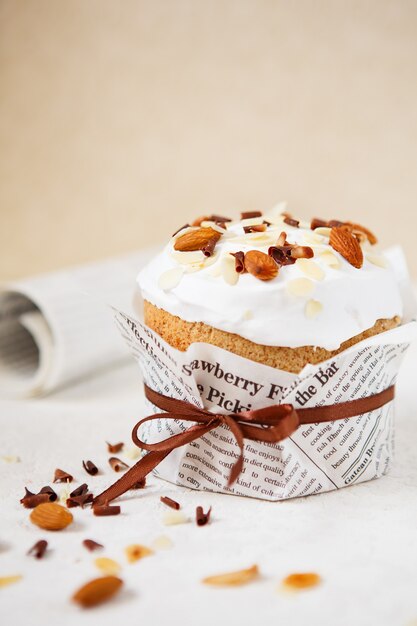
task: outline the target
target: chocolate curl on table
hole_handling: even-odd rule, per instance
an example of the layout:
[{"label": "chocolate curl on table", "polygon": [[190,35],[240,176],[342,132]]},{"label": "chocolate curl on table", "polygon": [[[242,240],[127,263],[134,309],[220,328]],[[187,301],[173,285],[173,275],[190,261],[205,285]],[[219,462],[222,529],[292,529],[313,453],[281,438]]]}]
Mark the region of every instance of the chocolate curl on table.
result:
[{"label": "chocolate curl on table", "polygon": [[[145,396],[155,406],[164,411],[141,419],[133,428],[132,439],[139,448],[148,452],[117,481],[94,499],[93,504],[95,509],[98,505],[106,505],[111,501],[131,489],[133,484],[142,479],[154,469],[171,452],[177,448],[189,444],[222,425],[228,426],[240,450],[240,454],[231,469],[228,481],[229,488],[236,480],[243,468],[244,439],[267,443],[277,443],[285,439],[295,432],[300,425],[326,422],[354,417],[377,409],[394,399],[394,385],[374,395],[336,404],[295,410],[292,404],[277,404],[258,409],[229,414],[216,414],[185,401],[163,395],[153,390],[145,384]],[[194,423],[189,428],[164,440],[153,443],[147,443],[138,438],[138,429],[147,421],[168,419]]]}]

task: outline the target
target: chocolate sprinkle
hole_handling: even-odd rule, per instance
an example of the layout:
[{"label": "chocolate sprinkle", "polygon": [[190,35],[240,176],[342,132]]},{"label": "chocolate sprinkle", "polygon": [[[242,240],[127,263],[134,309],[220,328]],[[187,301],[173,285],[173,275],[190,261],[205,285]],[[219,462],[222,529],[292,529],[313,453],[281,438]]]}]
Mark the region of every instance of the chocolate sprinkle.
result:
[{"label": "chocolate sprinkle", "polygon": [[93,476],[97,474],[98,473],[98,469],[96,465],[90,460],[88,460],[82,462],[83,467],[88,474]]},{"label": "chocolate sprinkle", "polygon": [[244,262],[245,253],[243,251],[239,251],[235,253],[231,253],[232,257],[233,255],[235,259],[235,271],[240,274],[245,272],[246,271],[245,267]]},{"label": "chocolate sprinkle", "polygon": [[315,230],[316,228],[323,227],[327,227],[328,224],[327,221],[323,220],[319,218],[312,218],[310,226],[311,230]]},{"label": "chocolate sprinkle", "polygon": [[291,257],[291,252],[292,246],[288,245],[289,246],[271,246],[268,251],[269,256],[271,256],[277,264],[281,266],[290,265],[295,263],[296,259]]},{"label": "chocolate sprinkle", "polygon": [[89,539],[85,539],[82,543],[85,548],[90,551],[94,551],[96,550],[104,547],[103,545],[93,540]]},{"label": "chocolate sprinkle", "polygon": [[40,540],[34,544],[27,553],[29,555],[33,556],[38,559],[41,559],[44,555],[48,544],[46,540]]},{"label": "chocolate sprinkle", "polygon": [[70,498],[79,496],[84,495],[88,492],[88,487],[87,483],[83,483],[71,492],[69,495]]},{"label": "chocolate sprinkle", "polygon": [[120,442],[116,444],[110,444],[109,442],[105,442],[107,443],[108,452],[111,453],[116,453],[120,452],[123,448],[124,447],[124,443],[122,442]]},{"label": "chocolate sprinkle", "polygon": [[202,249],[203,254],[207,257],[211,257],[213,253],[217,242],[218,241],[218,237],[213,237],[208,240],[206,244]]},{"label": "chocolate sprinkle", "polygon": [[299,220],[297,220],[295,219],[290,216],[286,216],[283,221],[290,226],[298,228],[299,226]]},{"label": "chocolate sprinkle", "polygon": [[202,526],[206,525],[209,521],[211,513],[212,507],[208,509],[207,513],[204,513],[203,509],[201,506],[197,506],[196,511],[196,522],[198,526]]},{"label": "chocolate sprinkle", "polygon": [[109,516],[116,515],[120,514],[121,511],[120,506],[102,505],[95,505],[97,506],[93,506],[93,511],[95,516]]},{"label": "chocolate sprinkle", "polygon": [[116,457],[110,457],[108,461],[111,467],[115,472],[125,471],[130,467],[124,462]]},{"label": "chocolate sprinkle", "polygon": [[85,505],[88,504],[92,503],[94,497],[92,493],[86,493],[79,495],[75,496],[71,496],[66,500],[66,504],[68,508],[78,507],[84,508]]},{"label": "chocolate sprinkle", "polygon": [[160,501],[168,506],[173,509],[178,510],[180,509],[180,504],[174,500],[166,496],[161,496]]},{"label": "chocolate sprinkle", "polygon": [[250,219],[260,217],[262,216],[262,212],[260,211],[248,211],[246,212],[241,212],[241,220],[248,219]]},{"label": "chocolate sprinkle", "polygon": [[66,482],[64,483],[69,483],[73,481],[73,476],[66,472],[58,468],[57,467],[54,474],[54,478],[53,482],[56,483],[61,483]]},{"label": "chocolate sprinkle", "polygon": [[47,494],[49,495],[49,501],[53,502],[57,500],[59,498],[58,497],[55,491],[48,485],[43,487],[42,488],[39,493],[42,494],[46,493]]}]

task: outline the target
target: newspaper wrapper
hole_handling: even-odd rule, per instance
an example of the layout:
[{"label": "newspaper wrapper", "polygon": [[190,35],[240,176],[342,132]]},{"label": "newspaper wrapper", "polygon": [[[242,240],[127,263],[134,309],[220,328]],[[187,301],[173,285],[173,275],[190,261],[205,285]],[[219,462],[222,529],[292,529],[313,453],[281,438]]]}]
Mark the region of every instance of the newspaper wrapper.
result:
[{"label": "newspaper wrapper", "polygon": [[[142,323],[120,312],[116,312],[116,321],[133,354],[139,363],[146,384],[162,394],[187,401],[216,413],[232,413],[280,403],[291,403],[296,409],[321,406],[348,401],[374,394],[394,384],[405,352],[416,331],[416,322],[412,321],[399,327],[358,343],[334,358],[315,366],[309,365],[298,375],[251,361],[209,344],[193,343],[185,353],[173,348]],[[239,448],[227,426],[222,425],[193,442],[175,450],[156,468],[155,474],[171,482],[191,488],[260,498],[273,501],[325,492],[380,477],[389,470],[393,457],[394,403],[390,402],[381,408],[352,418],[302,426],[290,437],[276,444],[245,440],[244,467],[234,486],[226,487],[230,468],[239,455]],[[160,418],[148,422],[141,428],[141,439],[150,443],[162,440],[187,429],[191,424],[176,420]],[[148,415],[161,412],[148,402]]]}]

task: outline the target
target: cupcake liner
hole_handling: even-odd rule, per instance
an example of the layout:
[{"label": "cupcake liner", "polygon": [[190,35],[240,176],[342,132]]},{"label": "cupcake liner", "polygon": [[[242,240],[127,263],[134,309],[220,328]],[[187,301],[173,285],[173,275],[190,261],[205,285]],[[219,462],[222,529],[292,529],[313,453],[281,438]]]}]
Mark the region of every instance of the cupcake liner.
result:
[{"label": "cupcake liner", "polygon": [[[356,344],[336,357],[317,365],[308,365],[297,375],[248,360],[218,347],[204,343],[193,343],[185,353],[174,349],[157,334],[138,320],[116,310],[115,317],[122,334],[139,364],[146,384],[160,393],[196,404],[213,412],[222,414],[262,408],[272,404],[291,403],[297,409],[340,403],[375,394],[394,384],[404,355],[411,340],[416,333],[417,323],[412,321]],[[325,492],[380,477],[389,470],[393,458],[394,436],[394,402],[390,402],[379,409],[351,418],[301,426],[288,438],[275,444],[245,440],[243,471],[231,487],[227,486],[230,469],[239,455],[239,448],[230,430],[223,424],[193,442],[171,452],[153,472],[159,477],[185,487],[264,499],[273,501]],[[176,420],[159,418],[142,425],[140,436],[147,444],[160,441],[185,430],[191,424]],[[148,402],[148,415],[161,412]]]}]

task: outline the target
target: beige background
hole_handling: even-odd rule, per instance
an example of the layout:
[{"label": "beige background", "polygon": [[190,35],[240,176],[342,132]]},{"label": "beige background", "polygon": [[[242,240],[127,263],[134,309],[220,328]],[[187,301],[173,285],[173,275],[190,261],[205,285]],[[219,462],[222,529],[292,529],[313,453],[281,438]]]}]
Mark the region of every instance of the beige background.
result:
[{"label": "beige background", "polygon": [[227,213],[268,207],[278,199],[287,199],[296,215],[346,218],[363,222],[380,234],[384,244],[402,240],[412,266],[417,267],[415,200],[417,196],[417,0],[121,0],[1,0],[0,5],[0,280],[109,255],[162,240],[191,217],[207,212]]}]

